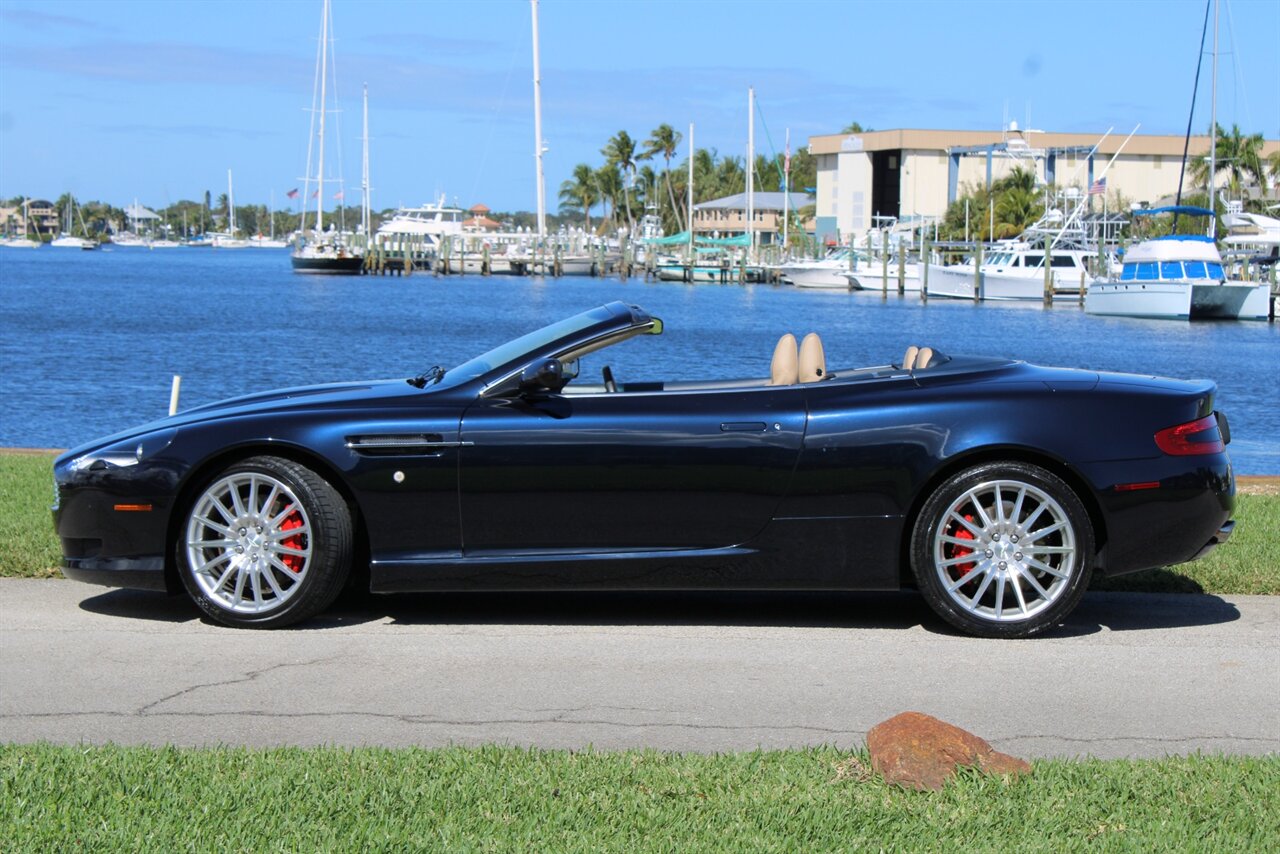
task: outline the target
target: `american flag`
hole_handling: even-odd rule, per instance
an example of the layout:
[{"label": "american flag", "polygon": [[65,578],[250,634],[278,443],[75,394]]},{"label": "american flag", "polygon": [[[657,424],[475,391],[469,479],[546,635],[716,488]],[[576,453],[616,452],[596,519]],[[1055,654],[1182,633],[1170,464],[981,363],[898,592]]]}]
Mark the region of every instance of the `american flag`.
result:
[{"label": "american flag", "polygon": [[1088,191],[1089,195],[1106,194],[1106,179],[1104,176],[1093,183]]},{"label": "american flag", "polygon": [[297,197],[299,192],[298,188],[294,188],[287,192],[286,194],[288,198],[292,199]]},{"label": "american flag", "polygon": [[340,191],[333,196],[334,200],[342,200],[344,197],[344,192]]}]

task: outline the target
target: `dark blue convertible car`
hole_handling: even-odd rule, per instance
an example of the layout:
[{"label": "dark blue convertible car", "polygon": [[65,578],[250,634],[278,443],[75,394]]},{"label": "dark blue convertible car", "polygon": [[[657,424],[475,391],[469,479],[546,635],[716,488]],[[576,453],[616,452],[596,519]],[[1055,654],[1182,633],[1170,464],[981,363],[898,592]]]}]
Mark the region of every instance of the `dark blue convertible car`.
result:
[{"label": "dark blue convertible car", "polygon": [[889,590],[914,585],[937,614],[964,632],[991,637],[1025,637],[1055,625],[1077,604],[1093,572],[1116,574],[1193,560],[1229,538],[1234,495],[1226,419],[1214,409],[1214,383],[1038,367],[1004,359],[958,356],[911,347],[899,363],[828,371],[818,336],[782,336],[765,377],[697,382],[618,381],[606,361],[610,346],[663,332],[661,320],[617,301],[538,330],[457,366],[400,380],[287,389],[204,406],[70,451],[55,461],[55,520],[68,577],[94,583],[187,592],[209,617],[232,626],[279,627],[307,619],[331,605],[356,565],[368,571],[372,591],[737,589],[742,590]]}]

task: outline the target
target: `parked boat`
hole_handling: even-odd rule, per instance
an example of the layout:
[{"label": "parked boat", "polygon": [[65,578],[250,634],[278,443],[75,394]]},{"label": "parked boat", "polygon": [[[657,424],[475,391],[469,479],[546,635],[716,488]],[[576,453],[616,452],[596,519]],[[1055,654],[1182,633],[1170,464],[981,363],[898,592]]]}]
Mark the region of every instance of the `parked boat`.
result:
[{"label": "parked boat", "polygon": [[87,237],[87,230],[81,221],[81,230],[86,236],[78,236],[74,234],[74,218],[75,210],[73,197],[68,195],[65,227],[60,235],[50,242],[50,246],[58,248],[71,248],[85,250],[96,250],[99,245],[97,241]]},{"label": "parked boat", "polygon": [[42,241],[30,238],[30,233],[33,223],[29,215],[29,202],[25,197],[22,202],[23,220],[22,236],[12,234],[0,239],[0,246],[11,248],[22,248],[35,249],[43,245]]},{"label": "parked boat", "polygon": [[[330,61],[333,53],[332,17],[330,0],[323,0],[320,41],[312,103],[318,105],[313,114],[313,121],[318,121],[316,171],[312,175],[309,146],[305,189],[314,180],[316,189],[314,193],[315,206],[311,227],[307,223],[308,212],[304,207],[301,233],[291,254],[291,264],[295,273],[358,274],[363,266],[363,248],[350,245],[347,232],[334,228],[333,224],[326,230],[324,222],[325,182],[336,183],[333,179],[325,179],[326,116],[332,110],[327,103],[330,78],[333,73]],[[367,89],[365,99],[365,120],[366,128],[364,153],[367,164]],[[340,199],[343,193],[341,188],[336,196]],[[335,180],[341,186],[341,177]],[[363,233],[368,234],[367,225]]]},{"label": "parked boat", "polygon": [[852,286],[845,274],[867,269],[868,264],[867,255],[847,247],[837,247],[831,251],[822,259],[803,261],[794,261],[779,265],[779,273],[784,280],[798,287],[809,288],[825,288],[848,289]]},{"label": "parked boat", "polygon": [[1050,253],[1049,281],[1053,294],[1077,295],[1087,276],[1087,260],[1096,257],[1096,252],[1087,245],[1085,236],[1078,224],[1082,202],[1066,219],[1060,210],[1052,209],[1016,239],[998,241],[986,250],[976,277],[972,258],[962,264],[931,268],[928,286],[929,297],[974,299],[975,280],[980,290],[977,298],[984,300],[1043,300],[1046,281],[1045,261],[1046,245]]},{"label": "parked boat", "polygon": [[[1127,251],[1118,276],[1093,280],[1086,293],[1085,310],[1089,314],[1172,319],[1195,319],[1204,318],[1262,320],[1267,318],[1269,285],[1229,280],[1214,239],[1208,236],[1175,234],[1142,241]],[[1182,215],[1213,217],[1213,211],[1183,205],[1138,212],[1145,214],[1175,213]]]},{"label": "parked boat", "polygon": [[463,232],[464,210],[446,205],[445,196],[441,194],[437,203],[428,203],[418,207],[400,207],[390,219],[382,223],[375,235],[375,246],[390,251],[438,251],[442,239],[447,236],[461,236]]}]

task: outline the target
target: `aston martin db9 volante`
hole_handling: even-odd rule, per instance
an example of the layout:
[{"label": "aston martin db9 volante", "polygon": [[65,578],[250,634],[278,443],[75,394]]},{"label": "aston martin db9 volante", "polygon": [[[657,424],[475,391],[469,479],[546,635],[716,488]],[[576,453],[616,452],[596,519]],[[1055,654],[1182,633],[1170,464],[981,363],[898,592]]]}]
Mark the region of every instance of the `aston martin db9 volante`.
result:
[{"label": "aston martin db9 volante", "polygon": [[185,592],[212,619],[235,627],[281,627],[309,618],[331,605],[358,561],[373,592],[509,590],[889,590],[912,585],[943,619],[964,632],[989,637],[1026,637],[1058,624],[1079,601],[1093,572],[1116,574],[1193,560],[1229,538],[1234,497],[1227,421],[1214,407],[1214,383],[1041,367],[1007,359],[951,355],[911,346],[899,363],[828,371],[820,337],[783,335],[773,353],[760,354],[770,376],[733,380],[631,382],[615,377],[604,357],[623,341],[661,334],[663,322],[637,307],[614,302],[539,329],[457,366],[404,379],[281,390],[203,406],[69,451],[57,458],[55,522],[67,577],[92,583]]}]

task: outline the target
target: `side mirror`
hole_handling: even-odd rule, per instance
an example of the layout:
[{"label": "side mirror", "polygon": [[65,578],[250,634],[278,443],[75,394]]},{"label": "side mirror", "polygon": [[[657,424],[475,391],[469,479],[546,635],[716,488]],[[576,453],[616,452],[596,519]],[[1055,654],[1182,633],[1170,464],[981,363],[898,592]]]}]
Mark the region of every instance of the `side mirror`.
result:
[{"label": "side mirror", "polygon": [[564,364],[558,359],[546,359],[529,365],[522,372],[520,382],[520,390],[524,392],[548,390],[554,392],[559,392],[569,380],[565,375]]}]

